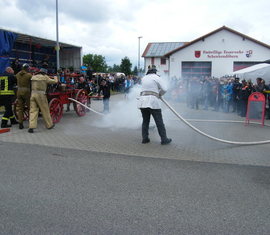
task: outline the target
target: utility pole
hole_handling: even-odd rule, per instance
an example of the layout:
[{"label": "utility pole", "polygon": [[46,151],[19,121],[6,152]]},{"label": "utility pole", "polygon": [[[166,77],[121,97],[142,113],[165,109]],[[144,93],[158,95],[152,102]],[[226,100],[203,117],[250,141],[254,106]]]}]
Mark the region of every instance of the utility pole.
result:
[{"label": "utility pole", "polygon": [[138,74],[140,77],[140,40],[142,37],[143,36],[139,36],[138,39]]},{"label": "utility pole", "polygon": [[59,45],[59,38],[58,23],[58,0],[56,0],[56,62],[57,72],[60,68],[60,64],[59,53],[60,48]]}]

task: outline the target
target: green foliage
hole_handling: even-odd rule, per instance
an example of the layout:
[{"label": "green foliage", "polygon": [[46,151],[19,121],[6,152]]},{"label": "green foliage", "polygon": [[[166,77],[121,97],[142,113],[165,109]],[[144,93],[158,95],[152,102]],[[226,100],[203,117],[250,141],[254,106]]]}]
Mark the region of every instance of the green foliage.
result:
[{"label": "green foliage", "polygon": [[114,64],[113,66],[108,66],[106,63],[105,57],[101,55],[93,54],[87,54],[83,56],[83,64],[92,68],[93,72],[101,72],[105,73],[107,72],[112,73],[121,72],[127,74],[125,75],[130,75],[132,74],[137,75],[138,73],[138,69],[136,65],[133,71],[132,70],[132,63],[131,63],[129,58],[128,57],[124,57],[121,61],[121,64],[119,65]]},{"label": "green foliage", "polygon": [[128,57],[124,57],[121,62],[120,66],[121,70],[121,72],[125,73],[126,75],[130,75],[132,74],[131,70],[132,66],[132,63],[131,63],[129,58]]},{"label": "green foliage", "polygon": [[88,54],[83,56],[83,64],[85,64],[91,67],[94,73],[95,72],[107,72],[107,69],[108,67],[106,63],[105,57],[101,55],[93,54]]},{"label": "green foliage", "polygon": [[121,71],[121,69],[119,65],[114,64],[113,67],[109,66],[108,68],[108,72],[110,73],[119,72]]}]

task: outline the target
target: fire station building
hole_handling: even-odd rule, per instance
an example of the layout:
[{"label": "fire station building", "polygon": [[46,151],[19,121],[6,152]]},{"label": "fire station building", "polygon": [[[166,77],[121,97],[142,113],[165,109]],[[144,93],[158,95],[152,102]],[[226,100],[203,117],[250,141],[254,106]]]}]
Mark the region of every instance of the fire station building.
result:
[{"label": "fire station building", "polygon": [[156,65],[158,70],[161,75],[165,75],[171,77],[182,78],[211,76],[212,77],[219,77],[232,74],[233,72],[270,59],[270,46],[257,40],[236,31],[225,26],[224,26],[209,33],[190,42],[169,43],[149,43],[146,48],[142,56],[145,60],[145,70],[151,64]]}]

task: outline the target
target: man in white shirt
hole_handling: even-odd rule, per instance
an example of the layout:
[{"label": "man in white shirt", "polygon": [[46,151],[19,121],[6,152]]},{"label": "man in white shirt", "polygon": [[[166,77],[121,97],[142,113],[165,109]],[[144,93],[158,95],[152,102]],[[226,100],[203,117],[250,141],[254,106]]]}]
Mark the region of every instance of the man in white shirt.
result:
[{"label": "man in white shirt", "polygon": [[140,94],[140,98],[138,100],[138,107],[141,111],[143,120],[142,127],[142,143],[145,144],[150,142],[149,135],[149,126],[150,120],[151,114],[155,121],[161,140],[161,144],[164,145],[169,144],[173,139],[168,138],[166,132],[165,126],[163,122],[160,100],[160,96],[164,95],[167,90],[166,82],[156,74],[157,70],[155,65],[149,65],[147,74],[142,78],[141,85],[142,90]]}]

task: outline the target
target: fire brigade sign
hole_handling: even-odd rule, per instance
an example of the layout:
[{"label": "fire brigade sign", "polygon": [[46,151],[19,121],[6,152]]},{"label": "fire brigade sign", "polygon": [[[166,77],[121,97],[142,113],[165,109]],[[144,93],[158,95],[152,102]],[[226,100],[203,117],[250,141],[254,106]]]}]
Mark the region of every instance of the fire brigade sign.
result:
[{"label": "fire brigade sign", "polygon": [[248,58],[252,57],[253,52],[252,50],[248,50],[244,51],[245,50],[195,50],[194,53],[195,58],[207,58],[211,59],[216,58],[239,58],[244,57]]}]

